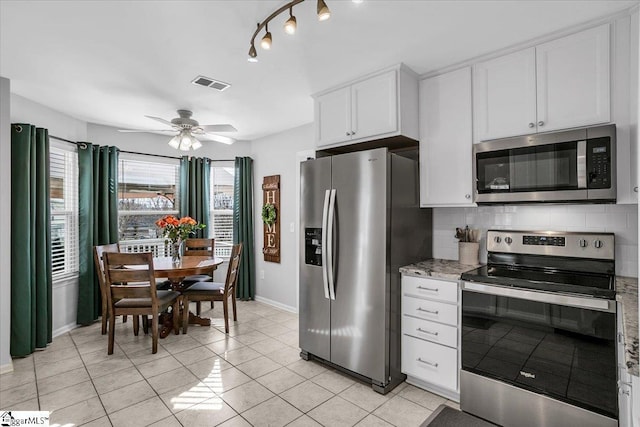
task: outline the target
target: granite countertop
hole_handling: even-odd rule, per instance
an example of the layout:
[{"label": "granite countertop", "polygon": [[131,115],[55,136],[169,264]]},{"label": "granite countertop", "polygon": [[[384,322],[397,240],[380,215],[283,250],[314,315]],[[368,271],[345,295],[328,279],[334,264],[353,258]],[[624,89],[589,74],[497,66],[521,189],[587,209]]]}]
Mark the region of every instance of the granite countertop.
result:
[{"label": "granite countertop", "polygon": [[625,342],[625,358],[628,371],[631,375],[639,376],[639,352],[638,311],[638,279],[629,277],[616,277],[616,289],[617,291],[616,300],[620,302],[622,307],[623,325],[623,331]]},{"label": "granite countertop", "polygon": [[462,273],[467,272],[480,266],[478,265],[470,265],[462,264],[456,261],[440,259],[430,259],[409,265],[400,267],[400,272],[407,275],[429,277],[451,280],[459,280]]}]

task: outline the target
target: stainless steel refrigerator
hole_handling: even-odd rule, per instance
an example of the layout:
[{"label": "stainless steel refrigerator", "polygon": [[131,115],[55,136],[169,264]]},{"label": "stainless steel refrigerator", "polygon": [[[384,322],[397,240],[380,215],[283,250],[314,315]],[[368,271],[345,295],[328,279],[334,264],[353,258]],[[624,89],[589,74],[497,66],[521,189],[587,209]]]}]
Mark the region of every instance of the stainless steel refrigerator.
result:
[{"label": "stainless steel refrigerator", "polygon": [[312,358],[321,360],[370,382],[374,390],[384,394],[404,380],[400,364],[400,280],[399,267],[431,257],[432,227],[431,209],[419,209],[418,166],[415,160],[388,153],[386,147],[373,150],[349,153],[306,161],[301,164],[301,229],[299,315],[301,357],[306,360]]}]

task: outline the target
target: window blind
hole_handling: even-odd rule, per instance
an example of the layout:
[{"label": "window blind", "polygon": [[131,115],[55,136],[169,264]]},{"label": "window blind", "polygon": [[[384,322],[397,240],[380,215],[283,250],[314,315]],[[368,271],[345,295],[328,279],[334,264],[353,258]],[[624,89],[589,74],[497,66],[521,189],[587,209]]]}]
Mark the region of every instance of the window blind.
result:
[{"label": "window blind", "polygon": [[78,273],[78,163],[77,150],[75,146],[64,147],[51,144],[50,150],[50,196],[51,218],[52,266],[52,277],[54,281],[59,280]]},{"label": "window blind", "polygon": [[210,181],[210,219],[209,238],[215,238],[215,248],[216,256],[224,258],[228,258],[231,252],[231,248],[233,244],[233,209],[234,175],[235,170],[233,162],[217,162],[211,166]]}]

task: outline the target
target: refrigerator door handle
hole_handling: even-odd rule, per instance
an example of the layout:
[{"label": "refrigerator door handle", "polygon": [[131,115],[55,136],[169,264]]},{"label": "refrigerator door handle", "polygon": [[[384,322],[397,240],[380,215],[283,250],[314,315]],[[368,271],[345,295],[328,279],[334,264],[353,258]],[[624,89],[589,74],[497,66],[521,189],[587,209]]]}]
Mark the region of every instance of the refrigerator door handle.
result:
[{"label": "refrigerator door handle", "polygon": [[322,227],[322,252],[321,257],[322,265],[323,285],[325,298],[329,300],[329,293],[328,288],[329,284],[328,279],[328,271],[327,252],[328,244],[327,233],[329,228],[327,226],[328,215],[330,194],[330,190],[326,190],[325,192],[323,208]]},{"label": "refrigerator door handle", "polygon": [[327,241],[327,259],[328,263],[326,267],[328,282],[329,295],[330,299],[334,300],[336,299],[335,295],[334,272],[333,243],[333,233],[335,213],[335,204],[336,190],[332,189],[330,193],[328,214],[327,231],[328,236]]}]

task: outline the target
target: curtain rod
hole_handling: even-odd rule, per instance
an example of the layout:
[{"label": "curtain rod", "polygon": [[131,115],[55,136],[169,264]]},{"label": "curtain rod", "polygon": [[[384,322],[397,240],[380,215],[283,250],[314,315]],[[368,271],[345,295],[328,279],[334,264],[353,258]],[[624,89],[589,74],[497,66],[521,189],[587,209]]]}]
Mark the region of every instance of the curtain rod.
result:
[{"label": "curtain rod", "polygon": [[[155,154],[144,153],[131,151],[119,150],[120,152],[124,153],[142,155],[157,157],[173,159],[180,160],[181,157],[170,156]],[[50,134],[49,137],[53,139],[77,145],[85,145],[85,142],[78,142],[55,136]],[[210,159],[211,162],[231,162],[235,159],[226,159],[214,160]]]}]

